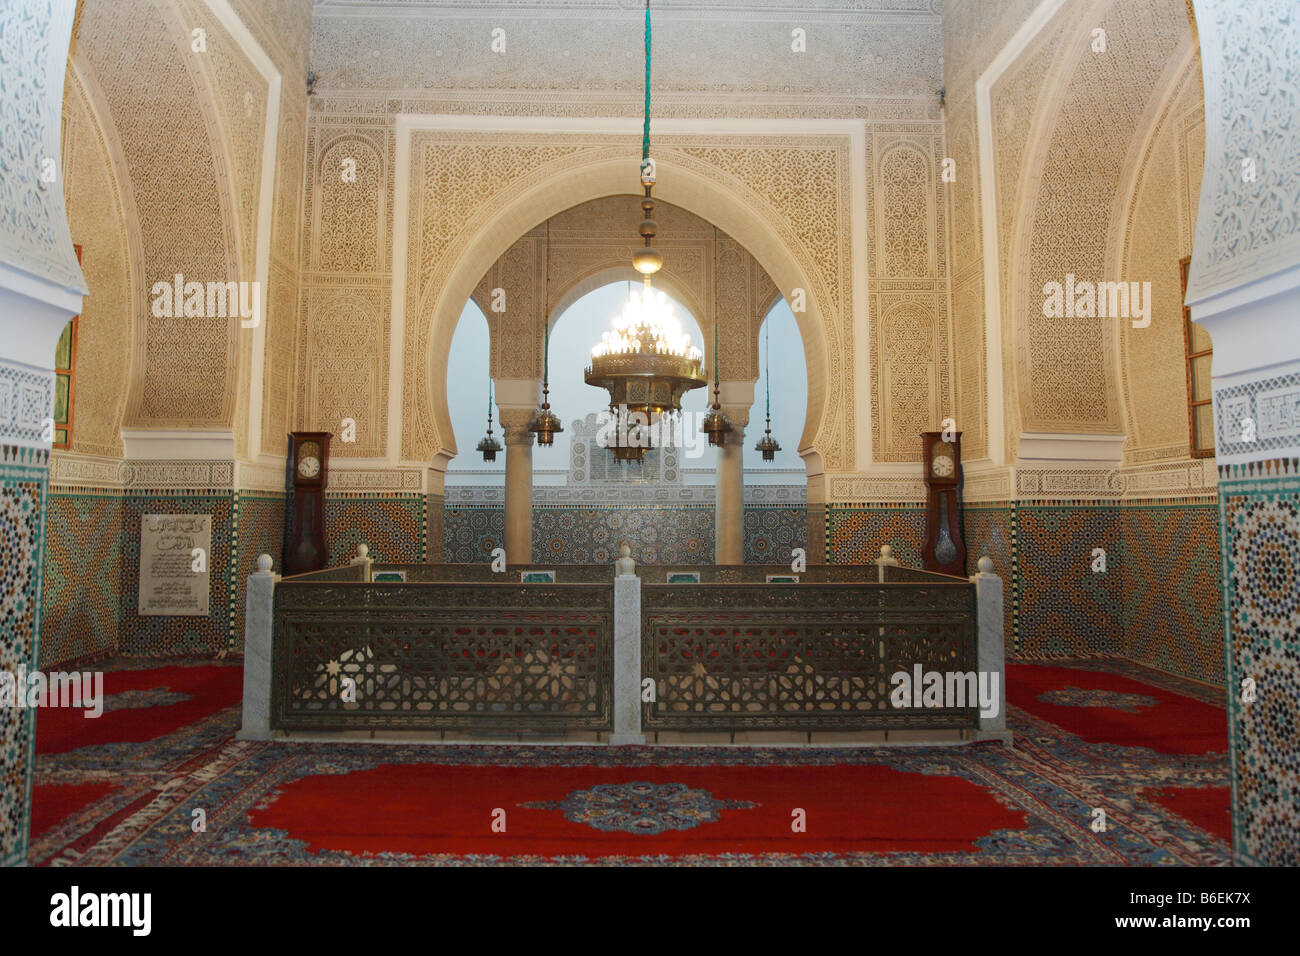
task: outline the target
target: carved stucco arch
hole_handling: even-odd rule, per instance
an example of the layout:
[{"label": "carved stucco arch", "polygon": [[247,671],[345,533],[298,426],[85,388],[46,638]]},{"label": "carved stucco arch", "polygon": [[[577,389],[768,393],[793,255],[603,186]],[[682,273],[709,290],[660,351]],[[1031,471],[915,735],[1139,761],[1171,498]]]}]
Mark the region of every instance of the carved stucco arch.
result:
[{"label": "carved stucco arch", "polygon": [[[163,348],[169,339],[152,340],[153,324],[173,321],[150,316],[150,285],[180,271],[186,278],[242,281],[237,199],[212,80],[188,56],[191,38],[186,16],[173,0],[158,0],[135,8],[89,7],[80,18],[76,62],[88,88],[95,89],[104,130],[111,130],[113,167],[125,198],[134,206],[141,254],[130,253],[142,270],[131,282],[142,292],[135,303],[131,382],[123,418],[125,426],[233,426],[243,393],[237,389],[242,376],[247,376],[248,346],[239,340],[237,321],[224,330],[225,360],[220,374],[205,377],[211,388],[198,400],[186,399],[194,382],[182,374],[185,350]],[[154,142],[157,128],[203,130],[183,145],[201,142],[201,169],[174,169],[182,161],[174,144]],[[156,117],[137,108],[144,90],[166,88],[175,99],[169,114],[177,123],[160,127]],[[125,52],[113,44],[125,18],[130,18],[140,47]],[[136,73],[122,60],[131,54],[152,67],[152,73]],[[182,181],[202,196],[179,197],[169,185]],[[170,351],[176,367],[159,370]],[[217,337],[205,343],[216,354]]]},{"label": "carved stucco arch", "polygon": [[[480,278],[520,235],[520,226],[531,228],[570,207],[593,199],[626,194],[629,179],[636,174],[624,147],[598,149],[550,164],[546,172],[512,197],[494,196],[483,224],[464,240],[444,282],[429,287],[408,321],[408,328],[417,322],[430,329],[422,370],[433,416],[434,442],[430,457],[444,461],[455,452],[445,390],[445,368],[450,339],[463,307]],[[806,312],[796,313],[809,373],[808,414],[798,448],[811,478],[823,474],[822,432],[830,403],[827,349],[819,294],[823,284],[805,250],[792,251],[780,234],[784,225],[771,209],[759,210],[724,173],[709,178],[678,159],[672,148],[659,151],[657,196],[713,223],[742,245],[781,289],[806,288]],[[424,458],[407,441],[404,456]]]},{"label": "carved stucco arch", "polygon": [[[1041,316],[1043,269],[1035,270],[1035,258],[1046,253],[1048,240],[1070,250],[1069,268],[1052,269],[1049,278],[1064,282],[1067,270],[1088,281],[1129,279],[1114,275],[1114,238],[1126,201],[1136,149],[1151,131],[1141,121],[1151,118],[1151,103],[1164,97],[1168,76],[1181,64],[1183,36],[1190,28],[1182,4],[1164,11],[1163,33],[1149,37],[1143,25],[1127,19],[1141,14],[1111,0],[1095,0],[1085,7],[1067,9],[1069,18],[1060,55],[1054,60],[1037,107],[1022,166],[1010,257],[1010,310],[1004,325],[1004,357],[1007,376],[1008,423],[1018,420],[1022,430],[1122,434],[1125,421],[1119,377],[1118,333],[1113,327],[1077,341],[1074,353],[1099,350],[1102,379],[1084,388],[1103,394],[1105,409],[1066,419],[1064,409],[1078,410],[1083,393],[1072,362],[1035,374],[1033,360],[1047,349],[1042,340],[1054,331],[1043,325],[1031,329],[1029,316]],[[1088,95],[1102,67],[1090,47],[1093,29],[1104,20],[1110,47],[1137,51],[1147,61],[1121,70],[1111,67],[1102,74],[1113,82],[1097,95]],[[1121,157],[1118,167],[1083,176],[1082,157]],[[1051,421],[1042,414],[1049,397],[1062,407]],[[1085,202],[1071,187],[1091,187],[1093,197]],[[1118,144],[1098,142],[1098,132],[1114,134]],[[1014,458],[1018,435],[1008,430],[1009,451]],[[1057,335],[1069,334],[1068,318],[1061,321]],[[1063,381],[1072,381],[1074,395],[1058,388]],[[1054,397],[1044,390],[1057,385]],[[1096,254],[1086,259],[1087,246]]]},{"label": "carved stucco arch", "polygon": [[[1167,170],[1155,170],[1150,165],[1154,150],[1164,134],[1177,119],[1174,109],[1192,84],[1201,85],[1201,71],[1197,45],[1193,36],[1189,33],[1148,104],[1147,118],[1131,148],[1131,158],[1113,215],[1107,258],[1112,275],[1128,276],[1140,201],[1148,175],[1170,175]],[[1116,323],[1114,332],[1118,369],[1118,398],[1130,446],[1141,439],[1134,378],[1141,374],[1142,364],[1153,359],[1147,330],[1134,329],[1123,323]],[[1176,336],[1181,344],[1183,338],[1180,320]],[[1167,311],[1162,316],[1181,316],[1181,312]],[[1186,175],[1200,175],[1201,171],[1188,169]],[[1185,370],[1179,362],[1179,378],[1185,377]],[[1195,221],[1186,224],[1190,234],[1195,228]],[[1148,277],[1133,273],[1132,278],[1140,280]],[[1185,410],[1181,396],[1178,408]],[[1182,172],[1175,179],[1175,191]]]}]

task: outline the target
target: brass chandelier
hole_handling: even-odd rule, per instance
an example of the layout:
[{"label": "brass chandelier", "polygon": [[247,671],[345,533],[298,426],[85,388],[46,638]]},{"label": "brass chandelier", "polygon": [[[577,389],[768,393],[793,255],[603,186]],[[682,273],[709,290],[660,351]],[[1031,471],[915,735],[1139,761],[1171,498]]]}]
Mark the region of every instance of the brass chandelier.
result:
[{"label": "brass chandelier", "polygon": [[492,433],[492,414],[493,396],[492,381],[489,376],[489,384],[488,421],[486,437],[480,440],[476,450],[480,452],[485,462],[495,462],[497,453],[503,448],[500,442]]},{"label": "brass chandelier", "polygon": [[[649,4],[647,0],[645,22],[645,107],[640,175],[645,194],[640,203],[644,216],[638,230],[645,244],[633,254],[633,266],[643,277],[643,289],[631,292],[621,314],[613,319],[611,331],[602,332],[602,341],[593,348],[591,364],[585,371],[585,383],[608,390],[611,413],[618,417],[615,441],[609,445],[617,462],[642,462],[650,437],[665,414],[680,413],[684,393],[707,384],[702,352],[690,344],[689,334],[683,331],[665,294],[652,289],[651,278],[662,266],[662,254],[652,245],[657,232],[652,191],[655,180],[655,165],[649,154],[650,58],[651,41]],[[626,422],[635,420],[639,426],[629,429]]]}]

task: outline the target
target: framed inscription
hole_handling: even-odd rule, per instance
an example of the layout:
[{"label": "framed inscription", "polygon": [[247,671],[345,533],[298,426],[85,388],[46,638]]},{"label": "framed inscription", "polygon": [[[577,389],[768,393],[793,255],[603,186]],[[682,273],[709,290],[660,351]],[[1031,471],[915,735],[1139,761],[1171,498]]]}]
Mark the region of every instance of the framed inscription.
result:
[{"label": "framed inscription", "polygon": [[146,514],[141,517],[138,611],[141,616],[208,616],[209,610],[212,515]]}]

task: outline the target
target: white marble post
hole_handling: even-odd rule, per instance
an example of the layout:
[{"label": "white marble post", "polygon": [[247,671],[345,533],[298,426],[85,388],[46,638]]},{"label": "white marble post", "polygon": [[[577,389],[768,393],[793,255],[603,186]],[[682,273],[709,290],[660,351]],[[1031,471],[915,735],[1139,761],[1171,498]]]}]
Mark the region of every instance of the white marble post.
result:
[{"label": "white marble post", "polygon": [[996,716],[979,718],[979,738],[984,739],[999,739],[1011,744],[1011,734],[1006,728],[1006,684],[1004,634],[1003,583],[1001,578],[992,572],[993,562],[987,555],[979,558],[979,572],[969,578],[976,588],[978,632],[977,669],[980,674],[997,674],[998,690],[998,710]]},{"label": "white marble post", "polygon": [[269,739],[271,735],[269,724],[272,666],[273,606],[274,586],[279,577],[271,572],[272,558],[265,553],[258,557],[258,571],[248,576],[244,644],[244,675],[242,726],[237,735],[238,739],[257,740]]},{"label": "white marble post", "polygon": [[358,543],[357,548],[357,556],[350,560],[350,566],[359,566],[361,569],[361,579],[363,583],[371,583],[372,579],[372,569],[373,559],[369,557],[368,544],[364,543]]},{"label": "white marble post", "polygon": [[886,580],[886,573],[885,568],[890,566],[895,567],[900,566],[900,562],[893,557],[892,546],[888,545],[882,545],[880,551],[880,556],[874,562],[878,569],[878,582],[883,584]]},{"label": "white marble post", "polygon": [[614,579],[614,671],[613,706],[614,728],[609,738],[610,745],[645,744],[645,737],[641,727],[641,584],[627,546],[623,545],[620,550],[621,557],[616,563],[617,574]]}]

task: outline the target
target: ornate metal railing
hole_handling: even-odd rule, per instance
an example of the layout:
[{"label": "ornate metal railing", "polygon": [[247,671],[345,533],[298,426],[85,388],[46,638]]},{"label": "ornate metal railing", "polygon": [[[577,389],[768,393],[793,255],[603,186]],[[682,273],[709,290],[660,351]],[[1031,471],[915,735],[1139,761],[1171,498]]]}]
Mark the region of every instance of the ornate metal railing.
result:
[{"label": "ornate metal railing", "polygon": [[720,584],[697,587],[641,583],[642,676],[654,679],[655,701],[642,703],[642,726],[648,730],[836,729],[977,728],[977,707],[900,709],[891,704],[891,676],[900,671],[974,672],[977,668],[977,611],[974,585],[955,578],[928,581],[921,583],[803,583],[791,586]]},{"label": "ornate metal railing", "polygon": [[271,730],[445,729],[549,732],[610,728],[613,667],[613,586],[596,584],[421,583],[379,584],[322,581],[300,577],[285,579],[274,586],[270,726]]}]

